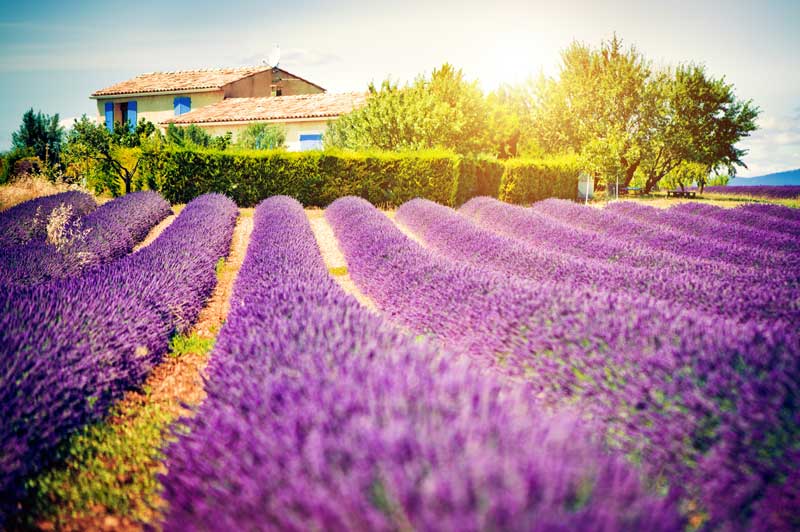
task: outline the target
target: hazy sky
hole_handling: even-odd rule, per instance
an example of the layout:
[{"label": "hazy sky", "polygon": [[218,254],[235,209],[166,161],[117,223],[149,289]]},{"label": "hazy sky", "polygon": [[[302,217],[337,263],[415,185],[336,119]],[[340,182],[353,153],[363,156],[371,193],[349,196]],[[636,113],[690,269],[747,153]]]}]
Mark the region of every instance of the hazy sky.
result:
[{"label": "hazy sky", "polygon": [[703,2],[550,0],[545,2],[441,2],[406,0],[401,2],[219,1],[207,4],[196,1],[14,1],[0,0],[0,149],[6,149],[25,109],[32,107],[68,120],[85,113],[96,114],[94,102],[87,97],[92,91],[144,72],[259,64],[277,41],[282,49],[281,66],[332,91],[364,90],[369,81],[390,78],[404,82],[447,61],[461,68],[487,91],[504,82],[519,82],[542,71],[552,75],[558,71],[559,53],[574,39],[595,45],[615,32],[628,43],[632,43],[657,64],[674,64],[684,61],[704,62],[711,73],[734,83],[739,98],[752,99],[762,110],[759,131],[741,145],[750,149],[743,176],[800,168],[800,0]]}]

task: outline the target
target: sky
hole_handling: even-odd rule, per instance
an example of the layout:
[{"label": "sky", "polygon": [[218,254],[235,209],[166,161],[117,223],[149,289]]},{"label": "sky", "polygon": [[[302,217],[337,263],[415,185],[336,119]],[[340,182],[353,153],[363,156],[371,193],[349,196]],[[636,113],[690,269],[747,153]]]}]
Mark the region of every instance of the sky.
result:
[{"label": "sky", "polygon": [[133,2],[101,1],[0,1],[0,150],[7,149],[24,111],[31,107],[49,114],[58,113],[66,125],[82,114],[97,114],[90,92],[145,72],[256,65],[266,60],[275,42],[281,46],[281,67],[335,92],[365,90],[369,82],[387,78],[404,83],[449,61],[488,92],[502,83],[520,83],[533,76],[558,74],[561,51],[575,40],[595,46],[615,33],[627,44],[633,44],[659,67],[687,62],[704,63],[710,73],[733,84],[738,98],[752,100],[761,110],[758,131],[738,145],[749,150],[741,176],[751,176],[800,167],[800,0],[663,2],[639,0],[461,1],[283,1],[227,0],[223,2],[137,0]]}]

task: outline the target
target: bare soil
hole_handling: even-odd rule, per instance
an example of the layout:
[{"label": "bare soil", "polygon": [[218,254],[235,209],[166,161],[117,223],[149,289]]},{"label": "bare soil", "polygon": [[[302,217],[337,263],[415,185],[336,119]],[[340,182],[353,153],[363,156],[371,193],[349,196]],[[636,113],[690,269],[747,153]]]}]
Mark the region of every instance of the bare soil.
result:
[{"label": "bare soil", "polygon": [[338,283],[345,292],[353,296],[365,307],[378,313],[377,305],[370,298],[359,289],[352,279],[347,268],[347,263],[332,229],[324,216],[324,210],[318,209],[306,209],[305,211],[316,239],[326,266],[331,274],[332,278]]}]

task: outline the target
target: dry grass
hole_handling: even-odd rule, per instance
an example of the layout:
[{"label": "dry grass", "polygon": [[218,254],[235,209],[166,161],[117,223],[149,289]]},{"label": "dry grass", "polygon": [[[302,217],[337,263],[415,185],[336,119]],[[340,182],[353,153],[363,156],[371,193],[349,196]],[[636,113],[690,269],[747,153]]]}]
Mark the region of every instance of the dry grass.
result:
[{"label": "dry grass", "polygon": [[41,176],[23,176],[9,183],[0,186],[0,211],[8,209],[16,205],[35,198],[54,194],[67,191],[75,187],[62,183],[53,183]]}]

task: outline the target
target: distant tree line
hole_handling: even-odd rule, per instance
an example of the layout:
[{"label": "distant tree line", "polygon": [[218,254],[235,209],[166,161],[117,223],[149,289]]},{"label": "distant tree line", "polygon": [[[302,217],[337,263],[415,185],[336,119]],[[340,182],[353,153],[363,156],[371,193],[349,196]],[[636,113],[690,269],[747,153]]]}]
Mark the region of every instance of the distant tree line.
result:
[{"label": "distant tree line", "polygon": [[[515,157],[560,158],[566,156],[577,159],[584,171],[607,183],[640,187],[647,193],[659,184],[671,187],[716,184],[736,174],[746,152],[736,144],[755,130],[759,109],[751,102],[738,99],[731,84],[710,75],[702,65],[690,63],[656,69],[634,46],[625,47],[617,35],[595,47],[574,41],[562,54],[559,73],[553,77],[541,76],[518,85],[504,85],[487,95],[459,69],[447,64],[403,86],[388,80],[370,86],[366,105],[331,122],[324,138],[326,147],[356,150],[412,150],[445,149],[461,155],[506,159]],[[85,116],[67,132],[59,124],[59,115],[49,116],[31,109],[25,113],[19,130],[13,134],[13,148],[4,158],[2,180],[7,180],[16,169],[40,171],[52,179],[81,180],[96,190],[118,194],[144,185],[140,164],[141,155],[169,147],[212,149],[275,149],[285,146],[285,131],[271,124],[252,124],[234,143],[230,134],[215,137],[193,124],[185,128],[169,125],[164,134],[145,120],[136,125],[116,123],[112,131]]]},{"label": "distant tree line", "polygon": [[647,193],[666,178],[685,180],[690,172],[701,187],[714,174],[735,175],[746,151],[735,145],[755,130],[759,109],[750,101],[738,100],[731,84],[710,75],[702,65],[691,63],[657,69],[633,46],[625,48],[617,36],[595,48],[576,41],[563,51],[560,71],[556,77],[541,77],[515,86],[505,85],[486,95],[459,70],[446,63],[428,78],[421,76],[404,87],[387,80],[378,87],[371,83],[367,105],[331,123],[325,141],[331,147],[358,149],[378,148],[391,150],[445,148],[464,154],[488,154],[496,157],[577,155],[586,171],[610,183],[617,182],[622,186],[640,185]]}]

